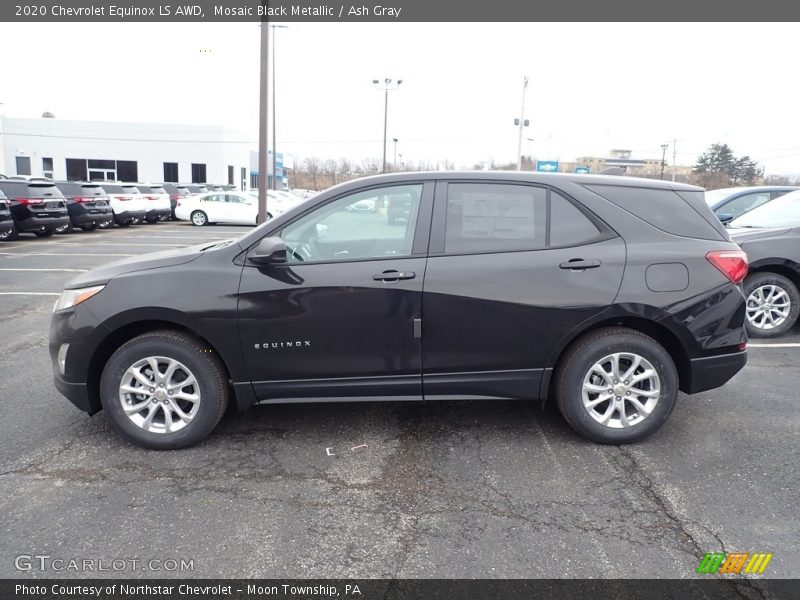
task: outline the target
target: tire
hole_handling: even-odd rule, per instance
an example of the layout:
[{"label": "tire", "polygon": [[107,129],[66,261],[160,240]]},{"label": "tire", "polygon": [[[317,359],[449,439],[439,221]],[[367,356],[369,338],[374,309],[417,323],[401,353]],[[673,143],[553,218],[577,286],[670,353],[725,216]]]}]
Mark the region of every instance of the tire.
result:
[{"label": "tire", "polygon": [[0,233],[0,241],[13,241],[18,239],[19,235],[16,228],[13,224],[12,227],[8,232]]},{"label": "tire", "polygon": [[208,219],[206,213],[200,210],[195,210],[190,214],[190,219],[193,225],[198,226],[204,226],[209,224]]},{"label": "tire", "polygon": [[72,233],[73,227],[71,223],[55,228],[55,233],[60,234],[68,234]]},{"label": "tire", "polygon": [[[115,351],[105,365],[100,382],[101,403],[116,428],[125,436],[140,446],[153,449],[178,449],[194,445],[206,437],[216,426],[225,412],[229,399],[229,391],[224,367],[218,356],[205,345],[181,332],[162,330],[141,335],[127,342]],[[157,386],[147,389],[132,373],[134,369],[142,378],[153,380],[153,371],[148,362],[148,357],[157,359],[157,368],[162,376],[166,375],[170,360],[179,363],[164,386]],[[185,396],[199,395],[199,399],[195,404],[176,395],[169,397],[164,396],[170,381],[177,384],[188,379],[187,373],[193,376],[196,382],[176,389]],[[123,383],[138,389],[143,389],[144,393],[136,395],[119,390]],[[142,406],[129,417],[123,408],[123,402],[130,406]],[[173,403],[191,418],[186,422],[180,419]],[[167,411],[174,428],[170,432]],[[148,389],[157,390],[153,395]]]},{"label": "tire", "polygon": [[127,228],[131,226],[132,221],[115,221],[118,226],[123,228]]},{"label": "tire", "polygon": [[158,222],[159,218],[157,217],[148,217],[147,216],[146,221],[148,224],[154,224]]},{"label": "tire", "polygon": [[94,224],[85,225],[81,225],[80,227],[83,231],[90,232],[94,231],[98,228],[98,224],[94,222]]},{"label": "tire", "polygon": [[55,232],[55,230],[51,229],[47,229],[40,231],[36,231],[34,232],[37,237],[45,238],[53,236]]},{"label": "tire", "polygon": [[[555,394],[559,410],[572,428],[582,436],[596,442],[606,444],[625,444],[643,440],[661,428],[674,409],[678,392],[678,374],[671,356],[656,340],[635,330],[619,327],[609,327],[592,332],[574,342],[563,355],[555,374]],[[623,375],[632,365],[634,357],[638,357],[641,362],[634,372],[629,386],[625,386],[624,379],[615,379],[619,382],[614,386],[613,367],[610,360],[599,367],[610,376],[605,381],[597,369],[600,362],[618,355],[618,373]],[[644,375],[652,367],[654,375],[635,382],[637,375]],[[590,412],[599,419],[608,416],[608,424],[603,424],[591,416]],[[593,402],[602,401],[590,408],[584,407],[584,401]],[[591,385],[599,391],[585,391],[584,385]],[[648,415],[642,416],[642,408],[649,409]],[[617,397],[621,402],[611,409]],[[639,401],[640,407],[634,406],[633,399]],[[606,402],[600,397],[610,397]]]},{"label": "tire", "polygon": [[795,284],[783,275],[771,272],[757,272],[749,275],[745,280],[743,287],[746,303],[745,324],[748,335],[752,337],[765,338],[772,338],[780,336],[788,332],[796,323],[800,310],[800,294]]}]

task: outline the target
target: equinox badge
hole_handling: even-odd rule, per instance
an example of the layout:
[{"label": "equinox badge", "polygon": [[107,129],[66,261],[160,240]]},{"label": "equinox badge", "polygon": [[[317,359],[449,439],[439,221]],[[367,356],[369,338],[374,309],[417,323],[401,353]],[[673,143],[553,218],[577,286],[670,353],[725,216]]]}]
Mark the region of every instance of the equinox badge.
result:
[{"label": "equinox badge", "polygon": [[256,350],[262,349],[266,350],[271,349],[296,348],[307,347],[311,346],[311,340],[298,340],[296,341],[266,342],[261,344],[257,343],[254,345]]}]

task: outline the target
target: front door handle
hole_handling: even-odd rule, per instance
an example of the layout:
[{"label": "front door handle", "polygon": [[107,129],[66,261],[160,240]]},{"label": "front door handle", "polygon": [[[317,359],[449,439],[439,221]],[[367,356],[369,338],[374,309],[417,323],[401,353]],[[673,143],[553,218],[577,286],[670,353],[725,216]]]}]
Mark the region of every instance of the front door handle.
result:
[{"label": "front door handle", "polygon": [[560,264],[559,267],[562,269],[577,270],[575,271],[594,268],[598,268],[601,264],[601,261],[597,260],[569,259],[571,260]]},{"label": "front door handle", "polygon": [[416,275],[414,272],[407,271],[387,270],[379,274],[373,275],[373,280],[388,282],[394,282],[400,280],[414,279]]}]

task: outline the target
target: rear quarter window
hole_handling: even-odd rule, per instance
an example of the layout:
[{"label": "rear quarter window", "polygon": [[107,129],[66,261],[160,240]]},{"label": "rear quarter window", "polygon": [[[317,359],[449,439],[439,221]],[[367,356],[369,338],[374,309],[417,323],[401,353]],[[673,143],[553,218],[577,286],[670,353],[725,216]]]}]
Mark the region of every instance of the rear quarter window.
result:
[{"label": "rear quarter window", "polygon": [[[654,227],[664,232],[683,237],[703,239],[727,239],[724,229],[705,203],[702,192],[681,192],[681,196],[673,190],[627,186],[597,185],[584,185],[585,188],[599,195]],[[688,194],[685,199],[682,194]],[[717,221],[717,226],[712,222]]]}]

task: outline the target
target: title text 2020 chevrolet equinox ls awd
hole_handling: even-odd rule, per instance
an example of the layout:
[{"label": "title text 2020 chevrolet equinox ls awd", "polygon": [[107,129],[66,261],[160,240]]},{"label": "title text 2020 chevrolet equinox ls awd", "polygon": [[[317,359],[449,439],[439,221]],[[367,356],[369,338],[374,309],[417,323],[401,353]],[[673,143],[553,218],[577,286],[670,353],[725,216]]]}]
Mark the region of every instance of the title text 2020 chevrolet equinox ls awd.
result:
[{"label": "title text 2020 chevrolet equinox ls awd", "polygon": [[[701,188],[665,182],[601,176],[446,172],[378,176],[342,184],[235,239],[115,262],[71,279],[55,307],[49,337],[56,387],[78,407],[92,414],[104,408],[117,428],[139,444],[153,448],[179,448],[198,442],[213,430],[231,400],[241,411],[256,403],[386,400],[554,398],[568,423],[583,436],[604,444],[639,441],[659,429],[673,410],[679,390],[692,394],[723,385],[746,363],[745,304],[740,284],[747,271],[747,259],[706,205]],[[400,201],[409,211],[405,219],[389,220],[386,211]],[[347,208],[364,199],[375,205],[375,212],[352,212]]]}]

